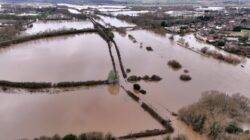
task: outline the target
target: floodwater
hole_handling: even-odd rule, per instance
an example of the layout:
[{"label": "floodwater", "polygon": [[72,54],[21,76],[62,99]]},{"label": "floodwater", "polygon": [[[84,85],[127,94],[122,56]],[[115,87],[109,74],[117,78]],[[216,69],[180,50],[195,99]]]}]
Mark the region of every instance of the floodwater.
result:
[{"label": "floodwater", "polygon": [[[250,98],[250,66],[248,62],[245,63],[245,68],[243,68],[239,65],[236,66],[221,62],[212,58],[208,58],[200,55],[182,47],[179,47],[175,42],[168,39],[169,35],[164,36],[160,36],[148,31],[132,31],[128,34],[132,34],[139,43],[134,44],[127,37],[125,38],[115,33],[115,39],[120,49],[123,60],[124,66],[131,69],[131,73],[128,75],[151,75],[156,74],[163,78],[163,80],[156,83],[140,82],[143,88],[147,90],[148,94],[142,97],[152,102],[163,105],[173,111],[176,111],[186,105],[191,104],[199,99],[202,92],[210,90],[217,90],[228,93],[226,94],[240,93]],[[180,71],[175,71],[168,67],[167,62],[173,59],[179,61],[183,67]],[[184,73],[184,69],[189,70],[192,80],[188,82],[184,82],[179,79],[179,76]],[[154,51],[152,52],[147,52],[145,48],[147,46],[151,46]],[[143,48],[140,48],[140,43],[143,43]],[[128,83],[128,87],[132,87],[132,85]]]},{"label": "floodwater", "polygon": [[2,80],[19,81],[49,81],[53,82],[68,81],[76,81],[99,80],[105,80],[112,69],[112,65],[110,59],[108,48],[106,43],[99,35],[95,34],[83,34],[81,35],[58,37],[52,38],[33,41],[15,45],[7,49],[2,49],[0,52],[0,65],[2,66],[0,70],[0,76]]},{"label": "floodwater", "polygon": [[28,35],[35,34],[48,31],[53,31],[65,29],[80,29],[89,28],[93,28],[93,24],[88,20],[78,21],[70,21],[64,20],[60,21],[56,21],[50,20],[52,21],[38,21],[33,23],[33,27],[29,28],[22,33],[20,34],[23,35]]},{"label": "floodwater", "polygon": [[116,18],[105,16],[100,16],[100,21],[99,22],[105,25],[106,24],[104,23],[109,24],[116,27],[133,27],[136,25],[127,22],[125,21],[120,20]]},{"label": "floodwater", "polygon": [[126,135],[132,132],[137,132],[148,129],[162,129],[162,127],[145,112],[133,101],[122,91],[118,92],[108,92],[114,87],[102,86],[93,88],[83,89],[71,92],[66,92],[62,94],[46,95],[48,94],[0,94],[0,139],[6,140],[10,140],[24,138],[34,138],[42,135],[51,136],[58,134],[62,136],[70,133],[79,134],[82,132],[98,131],[106,133],[111,132],[116,136]]},{"label": "floodwater", "polygon": [[[181,108],[197,101],[200,97],[202,92],[212,90],[216,90],[224,92],[228,94],[240,93],[250,98],[250,65],[247,61],[243,64],[246,68],[242,68],[241,65],[234,66],[214,59],[202,56],[187,49],[179,46],[173,41],[169,40],[169,35],[164,36],[158,35],[148,31],[142,30],[132,31],[127,33],[134,36],[138,43],[133,43],[127,37],[125,38],[116,33],[115,35],[115,39],[119,47],[125,69],[126,68],[132,69],[130,75],[136,75],[141,76],[148,75],[150,76],[154,74],[158,75],[164,79],[159,82],[139,82],[142,88],[147,91],[147,95],[139,95],[142,99],[154,107],[163,116],[170,116],[166,114],[167,110],[176,112]],[[180,134],[185,134],[189,139],[206,140],[206,137],[198,134],[181,122],[172,117],[172,123],[175,129],[175,135]],[[172,59],[176,59],[182,64],[183,68],[178,71],[176,71],[168,67],[167,62]],[[188,82],[184,82],[179,79],[179,76],[184,73],[184,69],[187,69],[192,78],[192,80]],[[122,84],[127,88],[132,90],[132,85],[124,81]],[[146,46],[151,46],[154,51],[150,52],[146,51]],[[190,40],[189,41],[200,43],[195,45],[203,45],[203,43]],[[143,48],[140,48],[140,43],[143,43]],[[190,38],[190,36],[184,38]]]},{"label": "floodwater", "polygon": [[[88,89],[81,89],[54,95],[43,94],[0,94],[0,131],[0,139],[23,137],[35,137],[33,136],[73,133],[77,133],[89,131],[101,131],[106,132],[110,131],[114,134],[118,136],[132,132],[136,132],[148,129],[162,128],[157,122],[145,112],[120,89],[106,86],[101,86]],[[120,51],[124,67],[132,69],[130,75],[151,75],[156,74],[164,79],[159,82],[140,82],[142,88],[148,91],[146,95],[138,95],[146,102],[156,107],[157,111],[164,109],[176,112],[182,107],[191,104],[199,99],[202,92],[210,90],[217,90],[225,92],[228,94],[240,93],[250,98],[250,65],[248,61],[243,64],[244,68],[239,65],[231,65],[211,58],[205,57],[177,45],[177,36],[174,41],[169,40],[169,35],[163,36],[144,30],[128,31],[128,33],[134,36],[138,43],[134,43],[128,38],[115,33],[115,39]],[[0,53],[0,76],[2,80],[21,81],[47,81],[58,82],[62,81],[97,80],[101,80],[106,79],[109,72],[112,68],[111,60],[106,42],[101,39],[97,34],[84,34],[80,35],[53,38],[27,42],[13,46],[7,49],[2,49]],[[180,134],[184,133],[191,139],[201,140],[205,139],[177,120],[173,119],[173,125]],[[130,24],[125,22],[121,25],[121,21],[114,18],[102,17],[103,21],[109,23],[114,26],[125,27]],[[168,67],[167,61],[175,59],[181,63],[183,67],[180,71],[175,71]],[[184,73],[183,69],[187,69],[192,78],[190,82],[184,82],[179,80],[179,76]],[[186,40],[195,47],[204,45],[202,42],[194,41],[192,36],[185,36]],[[132,89],[132,84],[127,83],[120,74],[121,84],[128,89]],[[113,47],[112,52],[115,58],[116,66],[119,70],[117,55]],[[154,51],[150,52],[146,51],[146,46],[151,46]],[[143,47],[139,48],[141,42]]]},{"label": "floodwater", "polygon": [[137,15],[142,14],[150,12],[150,11],[145,10],[137,11],[133,11],[130,10],[126,11],[119,11],[109,12],[114,16],[122,15],[129,16],[139,16]]}]

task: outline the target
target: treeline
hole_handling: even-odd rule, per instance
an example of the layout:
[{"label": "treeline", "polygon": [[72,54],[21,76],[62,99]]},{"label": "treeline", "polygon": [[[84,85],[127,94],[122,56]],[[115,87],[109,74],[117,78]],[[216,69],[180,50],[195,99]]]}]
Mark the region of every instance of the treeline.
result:
[{"label": "treeline", "polygon": [[17,34],[21,33],[20,32],[23,28],[22,23],[23,25],[22,21],[18,21],[16,22],[15,22],[7,26],[0,28],[0,42],[8,40],[11,40],[15,38]]},{"label": "treeline", "polygon": [[167,19],[167,16],[163,14],[160,15],[162,16],[157,15],[157,13],[147,13],[143,14],[139,14],[138,16],[134,16],[120,15],[117,16],[118,19],[124,20],[130,23],[136,24],[136,25],[144,27],[149,27],[156,28],[161,27],[161,23],[166,19]]},{"label": "treeline", "polygon": [[64,82],[54,83],[56,84],[49,82],[16,82],[6,81],[2,80],[1,82],[0,80],[0,87],[2,87],[2,89],[7,90],[7,88],[13,88],[30,89],[39,89],[56,88],[68,88],[72,87],[89,86],[93,86],[109,84],[108,80],[91,81],[87,81],[69,82]]},{"label": "treeline", "polygon": [[235,56],[229,55],[225,55],[215,50],[210,50],[206,47],[205,47],[201,49],[201,53],[206,54],[204,55],[210,56],[218,60],[231,64],[236,65],[241,63],[241,59]]},{"label": "treeline", "polygon": [[236,140],[234,139],[241,140],[246,140],[250,138],[249,130],[245,131],[241,128],[242,124],[249,124],[250,120],[250,99],[244,96],[239,94],[235,94],[231,96],[221,92],[217,91],[210,91],[202,94],[202,96],[199,101],[193,104],[183,108],[180,110],[178,115],[181,120],[193,128],[193,130],[199,133],[208,135],[211,139],[216,140]]},{"label": "treeline", "polygon": [[37,33],[39,34],[32,35],[21,37],[14,38],[10,40],[0,42],[0,49],[1,47],[3,48],[10,45],[15,44],[22,43],[28,41],[40,39],[50,37],[52,37],[66,35],[76,34],[85,33],[89,33],[96,32],[96,30],[94,29],[83,29],[79,30],[75,29],[66,30],[67,29],[63,30],[49,32]]}]

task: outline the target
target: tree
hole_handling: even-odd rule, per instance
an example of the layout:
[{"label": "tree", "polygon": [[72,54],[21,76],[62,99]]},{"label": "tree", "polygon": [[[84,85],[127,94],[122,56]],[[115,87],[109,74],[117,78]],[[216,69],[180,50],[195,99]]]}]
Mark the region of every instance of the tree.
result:
[{"label": "tree", "polygon": [[164,21],[162,21],[161,24],[162,27],[165,27],[166,26],[166,22]]},{"label": "tree", "polygon": [[64,136],[62,140],[77,140],[77,136],[76,136],[72,134],[67,134],[69,135]]}]

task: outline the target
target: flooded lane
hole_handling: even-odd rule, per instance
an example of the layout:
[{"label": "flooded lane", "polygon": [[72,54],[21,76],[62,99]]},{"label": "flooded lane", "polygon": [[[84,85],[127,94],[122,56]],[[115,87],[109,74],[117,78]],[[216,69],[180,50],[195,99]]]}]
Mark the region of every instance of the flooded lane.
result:
[{"label": "flooded lane", "polygon": [[0,80],[21,81],[32,81],[36,82],[43,81],[57,82],[66,81],[76,81],[99,80],[103,80],[107,79],[108,74],[111,69],[112,71],[112,63],[111,63],[107,44],[99,35],[95,34],[85,34],[81,35],[69,36],[62,37],[58,37],[47,39],[43,39],[24,43],[15,45],[7,49],[2,49],[0,53],[0,65],[2,66],[0,70]]},{"label": "flooded lane", "polygon": [[137,132],[148,129],[156,129],[154,128],[162,129],[162,127],[146,113],[133,101],[124,93],[120,89],[120,94],[109,87],[105,86],[87,89],[70,92],[66,92],[63,94],[48,95],[16,94],[11,95],[7,94],[0,94],[0,135],[0,139],[9,140],[20,138],[30,138],[44,135],[51,136],[55,134],[64,135],[70,133],[79,134],[82,132],[96,131],[107,132],[112,132],[115,136],[119,136],[127,134],[131,132]]}]

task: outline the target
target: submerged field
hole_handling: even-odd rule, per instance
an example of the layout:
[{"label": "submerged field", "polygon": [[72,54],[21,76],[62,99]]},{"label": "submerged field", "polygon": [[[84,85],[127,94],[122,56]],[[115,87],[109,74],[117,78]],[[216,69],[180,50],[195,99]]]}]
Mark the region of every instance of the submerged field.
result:
[{"label": "submerged field", "polygon": [[[111,132],[116,136],[125,135],[132,132],[139,132],[144,130],[161,129],[163,127],[148,114],[125,93],[123,89],[118,86],[103,85],[103,86],[73,89],[72,91],[63,91],[58,94],[30,94],[29,92],[20,90],[19,94],[0,94],[0,130],[0,139],[30,138],[42,135],[48,135],[74,133],[78,134],[84,131],[94,131]],[[241,65],[232,65],[210,58],[200,55],[177,45],[176,41],[180,36],[174,36],[174,40],[169,40],[170,34],[163,35],[159,35],[149,31],[140,29],[140,30],[127,31],[127,35],[122,35],[114,31],[114,39],[118,46],[120,53],[121,60],[125,69],[131,69],[127,76],[136,75],[158,75],[163,79],[158,82],[148,82],[142,81],[138,82],[147,93],[146,96],[138,93],[136,95],[153,106],[163,116],[168,116],[166,109],[171,111],[176,112],[182,107],[191,104],[199,99],[202,92],[210,90],[217,90],[225,92],[228,94],[239,93],[250,98],[250,65],[247,58]],[[88,34],[67,36],[36,40],[14,45],[0,51],[0,79],[19,82],[52,82],[90,80],[102,80],[107,79],[109,72],[113,69],[110,54],[107,43],[97,34]],[[191,139],[205,139],[204,137],[196,133],[175,118],[171,118],[175,131],[175,136],[179,133],[184,133]],[[134,85],[123,79],[119,65],[119,58],[113,46],[110,51],[114,56],[114,60],[120,76],[120,84],[131,91]],[[48,23],[37,24],[26,33],[36,33],[42,31],[49,29],[57,29],[56,24]],[[132,25],[114,18],[106,17],[101,17],[102,21],[118,27],[131,27]],[[168,66],[168,61],[173,59],[178,61],[182,65],[181,69],[177,71],[172,69]],[[192,35],[183,36],[195,47],[207,46],[200,42],[196,41]],[[188,70],[188,74],[192,77],[192,81],[186,82],[179,80],[180,75],[184,73],[184,70]],[[93,27],[86,23],[73,24],[78,28]],[[137,43],[131,41],[128,34],[132,35]],[[12,130],[19,130],[13,136]],[[66,22],[65,25],[71,27],[71,23]],[[147,47],[151,47],[152,51],[147,51]],[[244,64],[244,68],[240,67]]]}]

